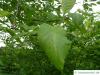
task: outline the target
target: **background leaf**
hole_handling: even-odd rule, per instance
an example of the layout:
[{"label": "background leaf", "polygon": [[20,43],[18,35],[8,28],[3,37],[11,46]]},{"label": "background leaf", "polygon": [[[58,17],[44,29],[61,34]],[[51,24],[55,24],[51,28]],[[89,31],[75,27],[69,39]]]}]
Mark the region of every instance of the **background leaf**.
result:
[{"label": "background leaf", "polygon": [[0,17],[8,16],[10,13],[8,11],[0,10]]},{"label": "background leaf", "polygon": [[83,24],[83,19],[84,21],[83,15],[82,15],[78,13],[69,13],[69,15],[72,19],[72,21],[75,25],[79,25]]}]

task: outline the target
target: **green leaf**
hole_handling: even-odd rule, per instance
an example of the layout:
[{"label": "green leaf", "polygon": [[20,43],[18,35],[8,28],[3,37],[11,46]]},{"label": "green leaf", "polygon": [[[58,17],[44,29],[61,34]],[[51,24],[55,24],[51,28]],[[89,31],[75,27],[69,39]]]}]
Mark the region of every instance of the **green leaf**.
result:
[{"label": "green leaf", "polygon": [[76,0],[61,0],[61,8],[64,14],[70,10],[73,6],[74,5]]},{"label": "green leaf", "polygon": [[8,11],[0,10],[0,17],[8,16],[10,13]]},{"label": "green leaf", "polygon": [[84,19],[82,15],[78,13],[69,13],[69,15],[72,19],[73,24],[77,25],[81,25],[82,24]]},{"label": "green leaf", "polygon": [[15,36],[16,35],[14,31],[15,30],[13,30],[6,28],[6,32],[8,32],[11,36]]},{"label": "green leaf", "polygon": [[65,31],[60,27],[53,27],[47,24],[42,24],[40,27],[38,34],[39,38],[39,43],[41,47],[45,52],[50,60],[55,66],[58,70],[62,70],[64,65],[64,60],[66,56],[68,53],[68,51],[70,47],[70,43],[71,43],[65,36]]}]

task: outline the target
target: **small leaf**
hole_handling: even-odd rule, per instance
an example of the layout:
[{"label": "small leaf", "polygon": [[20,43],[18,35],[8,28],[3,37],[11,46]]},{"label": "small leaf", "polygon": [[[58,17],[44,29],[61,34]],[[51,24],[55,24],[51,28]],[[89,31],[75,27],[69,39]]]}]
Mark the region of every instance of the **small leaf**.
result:
[{"label": "small leaf", "polygon": [[13,30],[6,28],[6,32],[8,32],[11,36],[15,36],[15,34],[14,30]]},{"label": "small leaf", "polygon": [[73,6],[74,5],[76,0],[61,0],[61,8],[64,14],[70,10]]},{"label": "small leaf", "polygon": [[66,56],[68,53],[68,51],[70,47],[70,43],[71,43],[65,36],[65,31],[60,27],[53,27],[47,24],[42,24],[40,27],[38,34],[39,38],[39,43],[41,47],[45,52],[50,60],[55,66],[58,70],[62,70],[64,65],[64,60]]},{"label": "small leaf", "polygon": [[10,13],[8,11],[0,10],[0,17],[8,16]]},{"label": "small leaf", "polygon": [[69,15],[72,19],[73,24],[77,25],[81,25],[83,23],[83,19],[84,19],[82,15],[78,13],[69,13]]}]

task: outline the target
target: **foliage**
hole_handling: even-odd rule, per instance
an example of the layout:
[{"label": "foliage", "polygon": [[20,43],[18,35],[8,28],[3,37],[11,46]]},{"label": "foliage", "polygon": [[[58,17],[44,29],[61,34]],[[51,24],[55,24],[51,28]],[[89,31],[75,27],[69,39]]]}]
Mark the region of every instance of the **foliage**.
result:
[{"label": "foliage", "polygon": [[62,70],[63,70],[64,62],[65,58],[68,53],[68,51],[70,47],[70,41],[65,37],[65,33],[63,29],[60,27],[55,26],[57,27],[51,27],[50,25],[44,24],[42,25],[41,26],[39,30],[39,33],[38,33],[40,45],[45,51],[49,58],[52,62],[53,63],[54,63],[57,68],[57,69]]},{"label": "foliage", "polygon": [[74,4],[76,0],[60,0],[61,2],[61,8],[63,12],[63,14],[67,13],[72,7]]},{"label": "foliage", "polygon": [[[3,32],[8,33],[8,35],[7,39],[0,38],[4,41],[4,42],[6,46],[1,48],[0,49],[0,73],[3,75],[52,75],[72,75],[74,69],[100,69],[100,62],[99,64],[100,58],[100,50],[99,52],[100,46],[100,28],[100,21],[95,19],[95,13],[92,11],[91,6],[93,4],[84,3],[83,6],[84,10],[78,10],[77,12],[73,13],[67,12],[72,6],[75,1],[75,0],[72,1],[71,4],[67,4],[67,0],[62,0],[62,4],[60,1],[56,0],[7,0],[4,0],[0,1],[0,8],[3,10],[0,10],[0,31]],[[61,8],[63,10],[63,14],[61,10]],[[55,55],[57,54],[58,56]]]}]

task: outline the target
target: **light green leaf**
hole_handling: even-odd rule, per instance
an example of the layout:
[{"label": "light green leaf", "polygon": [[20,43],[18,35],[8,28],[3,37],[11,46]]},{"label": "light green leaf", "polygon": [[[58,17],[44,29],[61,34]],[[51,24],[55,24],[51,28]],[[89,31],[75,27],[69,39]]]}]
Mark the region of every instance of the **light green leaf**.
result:
[{"label": "light green leaf", "polygon": [[76,0],[61,0],[61,8],[64,14],[70,10],[73,6],[74,5]]},{"label": "light green leaf", "polygon": [[70,43],[71,43],[65,36],[65,31],[60,27],[53,27],[47,24],[42,24],[40,27],[38,34],[39,38],[39,42],[41,47],[45,52],[50,60],[55,66],[58,70],[62,70],[64,65],[64,60],[66,56],[68,53],[68,51],[70,47]]},{"label": "light green leaf", "polygon": [[8,16],[10,13],[8,11],[0,10],[0,17]]}]

